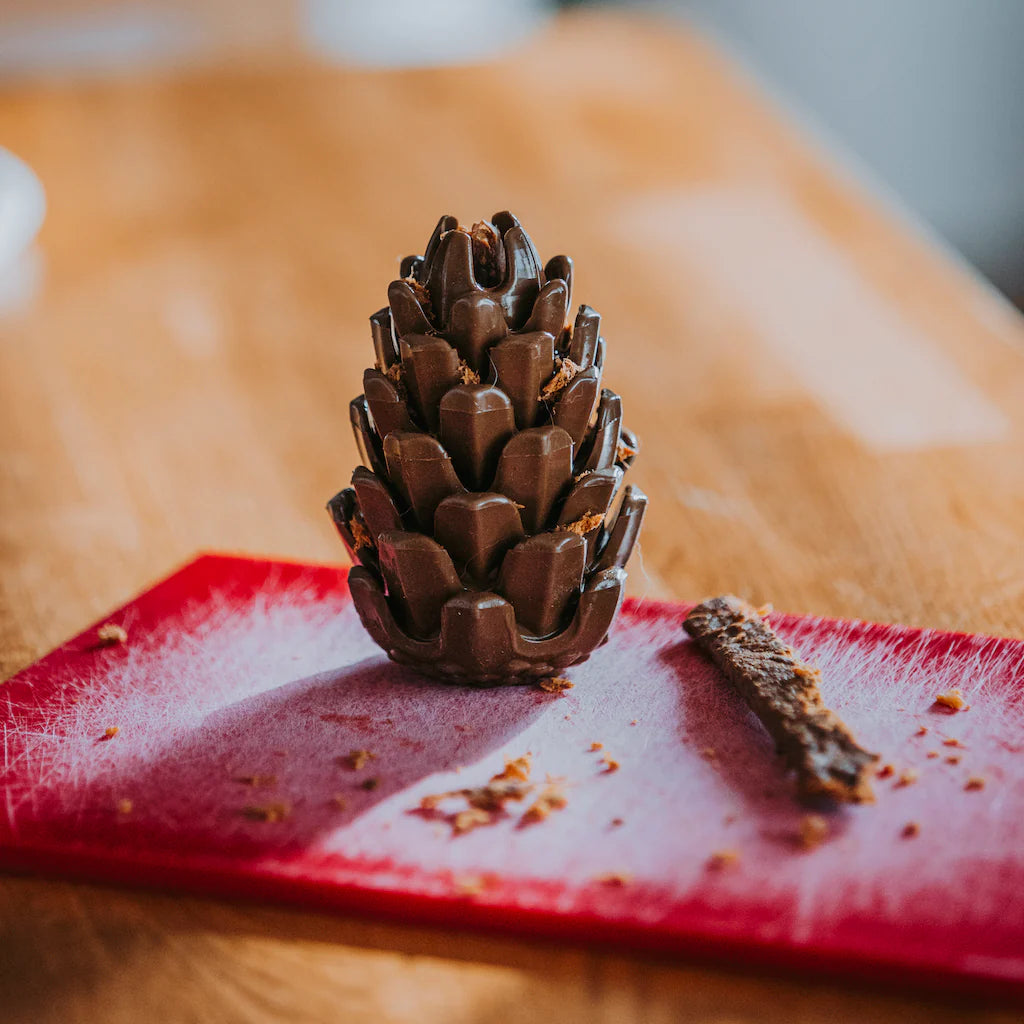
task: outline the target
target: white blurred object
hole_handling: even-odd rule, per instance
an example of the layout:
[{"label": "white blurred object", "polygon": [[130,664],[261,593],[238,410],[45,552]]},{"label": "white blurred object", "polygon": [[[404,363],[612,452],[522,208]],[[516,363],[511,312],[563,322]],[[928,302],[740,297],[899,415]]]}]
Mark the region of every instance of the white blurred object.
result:
[{"label": "white blurred object", "polygon": [[36,175],[25,163],[8,150],[0,148],[0,276],[29,248],[44,220],[46,205],[43,187]]},{"label": "white blurred object", "polygon": [[304,34],[308,48],[337,61],[377,67],[411,67],[473,61],[492,56],[530,35],[551,13],[551,5],[543,0],[375,0],[365,3],[358,0],[305,0]]},{"label": "white blurred object", "polygon": [[40,278],[40,261],[37,254],[31,247],[45,217],[46,203],[43,187],[36,175],[23,161],[5,149],[0,148],[0,314],[12,312],[21,307],[35,291]]}]

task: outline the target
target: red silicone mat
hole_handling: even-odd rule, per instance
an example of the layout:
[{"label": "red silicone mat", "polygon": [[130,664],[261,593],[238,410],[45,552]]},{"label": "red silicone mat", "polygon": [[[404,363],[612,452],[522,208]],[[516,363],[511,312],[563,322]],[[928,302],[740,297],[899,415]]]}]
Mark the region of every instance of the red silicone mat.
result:
[{"label": "red silicone mat", "polygon": [[[127,644],[97,648],[93,628],[0,687],[3,751],[0,863],[18,869],[300,903],[429,922],[805,969],[1024,992],[1024,642],[782,615],[770,619],[783,636],[823,671],[823,694],[866,745],[896,767],[893,776],[877,781],[877,805],[830,811],[828,841],[808,851],[796,841],[803,814],[760,726],[680,631],[684,606],[628,602],[610,643],[571,674],[575,687],[559,696],[533,688],[476,690],[438,686],[389,663],[363,632],[347,597],[343,569],[206,555],[108,618],[128,629]],[[442,818],[417,812],[422,796],[481,783],[529,750],[535,779],[559,777],[569,804],[540,823],[524,825],[517,805],[492,824],[456,837]],[[960,687],[970,709],[950,714],[933,706],[935,693]],[[252,821],[244,809],[289,805],[283,821]],[[377,755],[358,771],[337,762],[356,748]],[[739,859],[716,869],[707,864],[715,851],[735,851]]]}]

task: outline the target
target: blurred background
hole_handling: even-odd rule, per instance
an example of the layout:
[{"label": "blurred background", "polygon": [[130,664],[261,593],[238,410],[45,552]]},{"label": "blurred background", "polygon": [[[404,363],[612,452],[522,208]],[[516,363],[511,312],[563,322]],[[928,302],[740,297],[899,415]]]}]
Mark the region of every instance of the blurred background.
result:
[{"label": "blurred background", "polygon": [[[765,88],[879,194],[887,195],[961,255],[1019,305],[1024,301],[1024,4],[1018,0],[625,0],[619,6],[687,20],[741,60]],[[486,60],[534,33],[560,7],[600,6],[583,0],[430,0],[256,0],[243,4],[214,0],[0,0],[0,75],[8,85],[30,77],[102,76],[186,65],[295,59],[302,54],[343,65],[415,67]],[[0,166],[0,180],[23,197],[17,218],[9,202],[2,217],[7,245],[0,244],[0,257],[21,244],[39,218],[38,198],[22,175]]]}]

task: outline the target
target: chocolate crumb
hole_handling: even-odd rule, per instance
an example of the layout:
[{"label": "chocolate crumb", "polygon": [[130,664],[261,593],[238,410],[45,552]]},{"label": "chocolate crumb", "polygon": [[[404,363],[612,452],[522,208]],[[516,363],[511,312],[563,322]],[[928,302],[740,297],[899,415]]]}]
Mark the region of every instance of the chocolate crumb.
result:
[{"label": "chocolate crumb", "polygon": [[611,827],[616,828],[621,827],[624,823],[624,819],[620,817],[616,817],[611,820],[610,825]]},{"label": "chocolate crumb", "polygon": [[709,870],[721,870],[735,866],[740,862],[740,856],[738,851],[731,849],[727,849],[713,852],[706,863]]},{"label": "chocolate crumb", "polygon": [[109,740],[113,738],[118,734],[120,730],[119,726],[114,725],[106,728],[102,738],[105,740]]},{"label": "chocolate crumb", "polygon": [[910,821],[903,828],[901,834],[903,838],[912,838],[918,836],[920,833],[920,825],[915,821]]},{"label": "chocolate crumb", "polygon": [[711,747],[702,748],[701,756],[707,760],[714,761],[718,757],[716,749]]},{"label": "chocolate crumb", "polygon": [[366,527],[358,517],[353,516],[349,521],[348,525],[353,541],[353,546],[355,550],[367,549],[371,550],[375,548],[375,544],[371,535]]},{"label": "chocolate crumb", "polygon": [[799,837],[801,845],[806,849],[812,849],[822,844],[827,838],[829,834],[829,823],[823,816],[815,814],[808,814],[803,817],[800,824]]},{"label": "chocolate crumb", "polygon": [[454,834],[463,834],[483,825],[489,825],[492,821],[492,814],[488,811],[475,807],[456,813],[452,819],[452,829]]},{"label": "chocolate crumb", "polygon": [[460,381],[464,385],[475,385],[480,384],[481,380],[479,373],[471,368],[466,360],[462,359],[459,364]]},{"label": "chocolate crumb", "polygon": [[960,689],[952,689],[947,692],[938,694],[934,697],[934,703],[954,711],[962,710],[965,706],[965,702]]},{"label": "chocolate crumb", "polygon": [[927,759],[934,759],[939,757],[940,755],[938,751],[928,751],[926,755]]},{"label": "chocolate crumb", "polygon": [[962,747],[963,745],[959,739],[955,738],[947,738],[943,740],[943,745],[951,747]]},{"label": "chocolate crumb", "polygon": [[593,741],[588,749],[590,752],[594,752],[599,751],[603,749],[603,743],[599,741]]},{"label": "chocolate crumb", "polygon": [[986,779],[981,776],[972,776],[967,779],[964,788],[966,790],[980,790],[984,788],[986,784]]},{"label": "chocolate crumb", "polygon": [[430,296],[429,289],[414,277],[411,276],[404,279],[409,285],[419,303],[423,306],[425,311],[430,309]]},{"label": "chocolate crumb", "polygon": [[579,536],[584,537],[591,532],[601,526],[604,521],[604,513],[600,512],[588,513],[575,521],[557,528],[560,531],[573,533]]},{"label": "chocolate crumb", "polygon": [[437,794],[428,795],[421,798],[420,805],[421,810],[434,810],[445,800],[462,798],[471,806],[487,810],[496,810],[503,809],[505,802],[509,800],[520,801],[536,787],[532,785],[514,781],[492,782],[485,786],[453,790]]},{"label": "chocolate crumb", "polygon": [[117,801],[117,810],[120,815],[128,815],[132,813],[133,809],[133,801],[127,798],[123,798]]},{"label": "chocolate crumb", "polygon": [[569,680],[563,677],[548,677],[538,680],[537,685],[541,690],[550,693],[561,693],[573,687],[574,684]]},{"label": "chocolate crumb", "polygon": [[369,750],[363,749],[355,749],[345,756],[338,759],[338,763],[353,770],[361,770],[367,763],[370,759],[376,759],[377,755]]},{"label": "chocolate crumb", "polygon": [[919,736],[926,735],[929,731],[928,727],[924,725],[920,725],[915,735]]},{"label": "chocolate crumb", "polygon": [[900,774],[895,784],[897,788],[909,786],[917,782],[919,778],[919,773],[914,769],[907,769]]},{"label": "chocolate crumb", "polygon": [[602,773],[609,774],[618,771],[620,767],[620,764],[616,759],[606,756],[601,759],[599,763],[606,765]]},{"label": "chocolate crumb", "polygon": [[894,767],[891,763],[887,763],[879,768],[876,773],[878,778],[886,778],[892,776],[894,773]]},{"label": "chocolate crumb", "polygon": [[539,796],[537,800],[524,812],[521,821],[528,824],[545,820],[552,811],[563,809],[567,804],[567,799],[559,787],[550,784]]},{"label": "chocolate crumb", "polygon": [[125,643],[128,638],[127,632],[122,626],[112,623],[106,623],[97,628],[97,638],[101,646],[112,646]]},{"label": "chocolate crumb", "polygon": [[616,461],[624,463],[635,456],[639,450],[621,441],[617,448]]},{"label": "chocolate crumb", "polygon": [[633,880],[632,874],[626,871],[616,871],[605,873],[595,877],[594,881],[603,886],[617,888],[625,887],[631,884]]},{"label": "chocolate crumb", "polygon": [[557,364],[557,371],[551,379],[542,389],[539,397],[541,401],[548,402],[555,398],[575,377],[581,368],[569,358],[565,357],[556,360]]},{"label": "chocolate crumb", "polygon": [[348,806],[348,801],[346,797],[340,794],[336,794],[331,797],[330,804],[334,809],[341,811],[346,810]]},{"label": "chocolate crumb", "polygon": [[380,779],[376,777],[371,777],[363,780],[360,784],[360,786],[363,790],[370,791],[377,789],[380,783]]},{"label": "chocolate crumb", "polygon": [[499,782],[509,780],[528,781],[531,770],[531,757],[529,753],[514,759],[506,759],[504,770],[491,778],[491,782]]},{"label": "chocolate crumb", "polygon": [[945,762],[952,765],[960,764],[962,758],[958,755],[950,755],[945,758]]},{"label": "chocolate crumb", "polygon": [[258,806],[254,805],[247,806],[241,811],[244,816],[252,820],[268,823],[279,822],[289,818],[291,809],[289,804],[281,802],[276,802],[270,804]]},{"label": "chocolate crumb", "polygon": [[478,284],[484,287],[489,287],[499,284],[503,278],[505,266],[505,252],[497,232],[490,224],[482,221],[474,224],[469,232],[471,240],[475,274]]}]

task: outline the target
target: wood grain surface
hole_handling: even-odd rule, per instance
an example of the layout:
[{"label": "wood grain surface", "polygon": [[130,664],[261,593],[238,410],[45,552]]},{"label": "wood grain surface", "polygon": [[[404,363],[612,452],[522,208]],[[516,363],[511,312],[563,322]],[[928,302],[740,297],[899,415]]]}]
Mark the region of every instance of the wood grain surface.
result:
[{"label": "wood grain surface", "polygon": [[[645,446],[632,477],[652,498],[640,554],[632,564],[632,593],[693,599],[726,589],[790,610],[1018,635],[1024,633],[1024,333],[1019,316],[817,150],[709,46],[669,25],[601,13],[565,17],[523,48],[488,66],[411,72],[353,72],[299,63],[78,82],[35,81],[0,91],[0,142],[30,162],[46,185],[50,210],[40,241],[40,286],[0,318],[0,678],[5,678],[203,548],[342,560],[324,505],[356,463],[346,407],[372,357],[367,316],[383,304],[400,255],[421,249],[440,212],[470,220],[510,207],[546,256],[565,251],[576,259],[576,298],[600,309],[609,346],[607,372]],[[1016,1015],[993,1006],[840,987],[809,977],[783,979],[693,966],[209,901],[8,877],[0,883],[0,997],[4,1021],[204,1021],[573,1022],[1011,1021]]]}]

